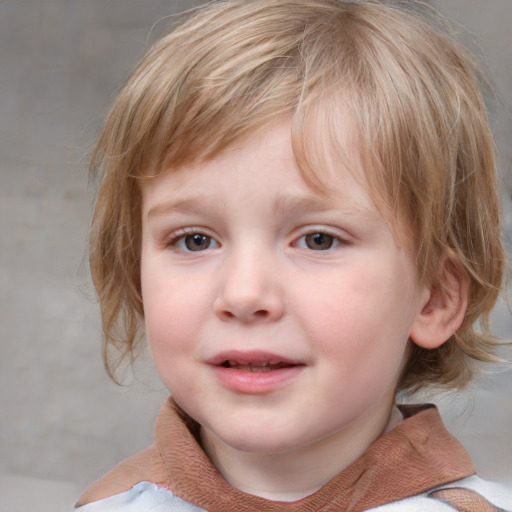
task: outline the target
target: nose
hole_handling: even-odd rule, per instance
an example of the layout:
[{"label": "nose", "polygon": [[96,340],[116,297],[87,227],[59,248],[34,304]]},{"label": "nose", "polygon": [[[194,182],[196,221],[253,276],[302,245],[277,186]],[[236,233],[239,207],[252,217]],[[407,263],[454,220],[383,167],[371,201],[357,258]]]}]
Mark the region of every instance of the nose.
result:
[{"label": "nose", "polygon": [[215,314],[223,321],[231,321],[236,320],[243,323],[270,322],[275,321],[282,317],[284,310],[284,304],[276,266],[266,258],[259,254],[245,252],[227,259],[219,274],[219,291],[214,303]]}]

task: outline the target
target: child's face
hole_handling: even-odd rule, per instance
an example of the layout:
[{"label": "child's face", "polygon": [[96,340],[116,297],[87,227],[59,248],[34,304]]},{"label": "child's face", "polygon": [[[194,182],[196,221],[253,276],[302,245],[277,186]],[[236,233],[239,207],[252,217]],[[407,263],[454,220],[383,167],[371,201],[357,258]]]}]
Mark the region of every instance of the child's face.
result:
[{"label": "child's face", "polygon": [[[178,403],[202,425],[204,435],[237,450],[265,453],[288,452],[352,431],[354,437],[376,436],[385,425],[394,397],[394,392],[404,360],[410,331],[429,293],[418,281],[410,249],[397,243],[391,230],[366,191],[347,169],[324,170],[335,193],[325,196],[307,186],[295,164],[290,141],[290,122],[282,122],[209,162],[190,165],[143,184],[142,289],[147,335],[158,373]],[[360,165],[356,150],[350,143],[350,123],[345,122],[346,148],[355,170]]]}]

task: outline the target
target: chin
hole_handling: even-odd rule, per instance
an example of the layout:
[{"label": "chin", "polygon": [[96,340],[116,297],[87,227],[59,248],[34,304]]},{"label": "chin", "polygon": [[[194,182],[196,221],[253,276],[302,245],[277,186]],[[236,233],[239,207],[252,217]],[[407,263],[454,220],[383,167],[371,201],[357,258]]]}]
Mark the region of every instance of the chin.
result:
[{"label": "chin", "polygon": [[251,428],[242,427],[236,430],[220,431],[210,430],[217,439],[234,450],[247,453],[273,455],[288,452],[308,444],[308,442],[301,439],[299,440],[292,437],[284,431],[277,428],[273,428],[269,430],[257,425]]}]

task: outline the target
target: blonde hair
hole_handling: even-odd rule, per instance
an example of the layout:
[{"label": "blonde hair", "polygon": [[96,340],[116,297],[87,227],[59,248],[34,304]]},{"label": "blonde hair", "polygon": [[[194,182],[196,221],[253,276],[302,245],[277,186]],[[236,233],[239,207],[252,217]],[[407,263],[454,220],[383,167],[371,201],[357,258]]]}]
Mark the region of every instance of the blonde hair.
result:
[{"label": "blonde hair", "polygon": [[140,246],[140,181],[189,163],[211,159],[234,143],[285,115],[292,115],[292,139],[299,166],[309,181],[322,185],[319,171],[327,153],[337,153],[336,121],[344,105],[355,119],[368,186],[379,208],[391,221],[412,233],[420,278],[437,285],[446,259],[469,279],[469,305],[464,323],[457,333],[438,349],[426,350],[413,344],[398,389],[416,389],[429,384],[460,387],[469,381],[476,361],[492,361],[495,341],[489,331],[488,318],[501,287],[505,257],[500,238],[499,209],[495,186],[494,146],[472,59],[437,22],[401,6],[374,1],[346,2],[335,0],[226,0],[205,5],[151,48],[119,94],[108,115],[92,156],[92,169],[99,169],[100,182],[90,240],[90,265],[102,312],[106,366],[111,376],[116,364],[107,358],[110,343],[121,350],[121,355],[131,354],[142,334],[143,316],[139,268]]}]

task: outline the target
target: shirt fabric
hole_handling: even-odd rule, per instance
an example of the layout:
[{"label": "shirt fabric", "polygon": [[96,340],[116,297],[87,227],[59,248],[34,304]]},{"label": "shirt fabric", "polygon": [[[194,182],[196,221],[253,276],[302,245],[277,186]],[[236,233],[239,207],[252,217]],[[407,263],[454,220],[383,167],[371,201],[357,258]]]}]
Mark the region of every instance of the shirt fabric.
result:
[{"label": "shirt fabric", "polygon": [[452,512],[456,510],[464,512],[495,512],[512,511],[512,495],[504,488],[487,482],[476,476],[472,461],[462,446],[446,431],[435,407],[430,405],[400,407],[405,419],[396,427],[375,441],[363,455],[316,492],[295,502],[274,501],[245,493],[231,486],[216,469],[198,443],[198,425],[186,416],[171,398],[162,409],[155,425],[155,443],[144,451],[124,461],[87,490],[77,504],[76,512],[256,512],[358,512],[362,511],[383,512]]}]

